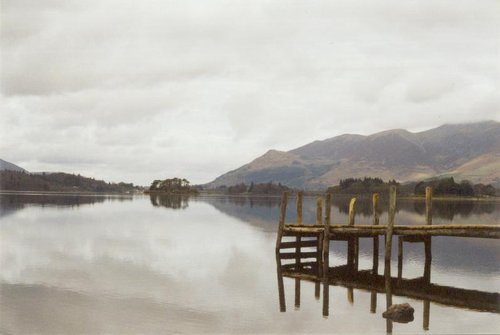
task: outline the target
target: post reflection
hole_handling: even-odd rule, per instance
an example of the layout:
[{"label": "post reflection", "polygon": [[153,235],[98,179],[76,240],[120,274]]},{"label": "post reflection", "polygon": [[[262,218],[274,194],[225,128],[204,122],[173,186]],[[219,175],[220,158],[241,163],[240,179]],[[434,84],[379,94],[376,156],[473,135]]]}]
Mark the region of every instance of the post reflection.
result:
[{"label": "post reflection", "polygon": [[[368,270],[355,268],[359,257],[354,248],[349,249],[351,253],[348,263],[340,266],[330,267],[328,257],[324,261],[315,256],[314,261],[301,259],[297,262],[295,254],[289,255],[280,252],[276,252],[279,299],[280,312],[286,312],[284,285],[285,278],[292,278],[295,282],[295,307],[300,306],[300,281],[312,282],[315,286],[314,295],[317,300],[320,296],[320,285],[323,285],[322,308],[322,315],[327,318],[330,312],[329,307],[329,292],[330,286],[344,287],[348,290],[347,298],[350,303],[355,303],[354,295],[355,289],[370,292],[370,300],[369,313],[377,313],[377,294],[386,294],[386,300],[385,309],[393,304],[393,296],[405,297],[422,301],[423,306],[422,327],[425,331],[430,329],[430,303],[492,313],[500,313],[500,294],[440,285],[431,283],[432,242],[430,236],[419,240],[404,240],[400,243],[422,243],[424,260],[422,277],[414,278],[403,278],[402,262],[398,262],[398,272],[395,277],[391,276],[390,262],[385,264],[384,275],[378,275],[377,270],[379,253],[374,254],[372,268]],[[386,333],[392,333],[395,321],[386,319]],[[303,240],[304,245],[313,245],[307,240]],[[316,239],[321,240],[323,236],[317,236]],[[404,259],[404,254],[401,250],[401,258]],[[284,263],[291,260],[294,262]]]}]

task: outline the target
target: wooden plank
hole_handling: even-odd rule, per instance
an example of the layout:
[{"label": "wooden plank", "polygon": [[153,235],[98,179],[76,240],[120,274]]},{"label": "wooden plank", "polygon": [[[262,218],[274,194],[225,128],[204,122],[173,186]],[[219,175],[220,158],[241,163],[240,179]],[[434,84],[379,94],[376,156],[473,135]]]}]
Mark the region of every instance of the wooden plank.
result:
[{"label": "wooden plank", "polygon": [[280,247],[280,249],[284,249],[295,248],[298,246],[303,247],[316,247],[317,245],[317,240],[304,240],[298,243],[296,241],[288,242],[281,242]]},{"label": "wooden plank", "polygon": [[295,259],[297,255],[301,257],[299,258],[315,258],[317,257],[317,253],[315,252],[303,252],[299,253],[280,253],[279,256],[282,259]]}]

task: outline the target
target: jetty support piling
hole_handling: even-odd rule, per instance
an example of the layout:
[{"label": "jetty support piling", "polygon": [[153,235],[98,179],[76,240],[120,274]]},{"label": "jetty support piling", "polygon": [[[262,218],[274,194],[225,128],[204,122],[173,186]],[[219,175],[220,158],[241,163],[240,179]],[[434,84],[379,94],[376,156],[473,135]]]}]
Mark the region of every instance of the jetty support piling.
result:
[{"label": "jetty support piling", "polygon": [[[373,237],[373,250],[372,273],[374,274],[378,274],[379,256],[379,238],[380,237],[377,236]],[[379,197],[378,193],[374,193],[372,196],[372,203],[373,221],[373,225],[379,225],[379,218],[378,207]]]},{"label": "jetty support piling", "polygon": [[281,243],[285,226],[286,210],[288,199],[288,192],[284,191],[281,198],[280,209],[280,214],[278,227],[278,231],[276,243],[276,253],[279,253]]}]

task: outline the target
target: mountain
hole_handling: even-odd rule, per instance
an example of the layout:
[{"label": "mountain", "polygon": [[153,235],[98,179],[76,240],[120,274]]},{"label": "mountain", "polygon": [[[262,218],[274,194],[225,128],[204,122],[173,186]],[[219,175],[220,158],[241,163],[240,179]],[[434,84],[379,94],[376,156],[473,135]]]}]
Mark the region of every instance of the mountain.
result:
[{"label": "mountain", "polygon": [[7,170],[12,171],[27,172],[26,170],[12,163],[6,161],[2,159],[0,159],[0,171],[4,171]]},{"label": "mountain", "polygon": [[385,179],[395,179],[401,182],[421,180],[438,176],[454,176],[460,179],[467,179],[475,183],[493,183],[500,187],[500,123],[495,121],[487,121],[478,123],[462,124],[449,124],[425,131],[413,133],[403,129],[388,130],[367,136],[346,134],[320,141],[313,142],[287,152],[271,150],[249,163],[235,170],[225,173],[207,185],[209,187],[242,183],[280,182],[288,186],[309,189],[320,189],[337,184],[341,178],[370,176]]}]

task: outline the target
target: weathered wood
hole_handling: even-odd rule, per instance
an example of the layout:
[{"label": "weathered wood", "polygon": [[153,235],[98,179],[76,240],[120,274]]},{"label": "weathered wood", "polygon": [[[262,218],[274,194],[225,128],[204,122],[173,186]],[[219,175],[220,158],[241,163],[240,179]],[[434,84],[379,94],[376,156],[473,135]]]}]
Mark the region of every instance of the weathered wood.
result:
[{"label": "weathered wood", "polygon": [[431,238],[427,236],[424,242],[425,255],[424,268],[424,277],[423,275],[424,280],[428,283],[430,283],[431,279],[431,263],[432,261]]},{"label": "weathered wood", "polygon": [[323,232],[323,240],[322,251],[323,255],[322,258],[324,263],[326,264],[328,263],[329,247],[330,234],[331,206],[331,194],[327,194],[326,196],[325,207],[325,216]]},{"label": "weathered wood", "polygon": [[424,300],[423,305],[423,329],[427,331],[428,329],[429,331],[430,310],[430,301],[428,300]]},{"label": "weathered wood", "polygon": [[[297,192],[296,202],[297,218],[297,225],[302,225],[303,221],[302,213],[303,197],[303,193],[304,192],[301,191]],[[303,238],[299,235],[297,236],[296,237],[296,242],[297,242],[296,246],[296,250],[295,250],[297,254],[296,262],[299,263],[301,258],[297,255],[300,253],[301,249],[301,244],[300,246],[301,238]]]},{"label": "weathered wood", "polygon": [[[377,274],[378,274],[379,260],[379,238],[380,237],[376,236],[373,239],[373,246],[372,273]],[[378,207],[379,197],[378,193],[374,193],[372,197],[372,203],[373,221],[373,225],[379,225],[379,218]]]},{"label": "weathered wood", "polygon": [[402,278],[403,264],[403,239],[401,235],[398,239],[398,278]]},{"label": "weathered wood", "polygon": [[[389,192],[389,204],[388,221],[386,233],[385,238],[385,255],[384,276],[385,280],[386,300],[386,310],[392,305],[392,292],[391,269],[391,261],[392,243],[392,239],[394,224],[396,208],[396,187],[391,185]],[[392,333],[392,321],[386,318],[386,333]]]},{"label": "weathered wood", "polygon": [[349,287],[347,289],[347,297],[348,301],[352,306],[354,303],[354,292],[353,288]]},{"label": "weathered wood", "polygon": [[297,193],[296,201],[297,217],[297,224],[301,225],[303,221],[303,193],[304,192],[300,191],[298,192]]},{"label": "weathered wood", "polygon": [[[411,226],[399,225],[393,227],[393,235],[412,235],[416,237],[433,236],[477,237],[482,238],[489,238],[500,239],[500,225],[413,225]],[[369,237],[385,235],[387,229],[387,225],[357,225],[353,226],[343,225],[331,225],[329,231],[330,235],[332,239],[341,236],[345,237],[354,236],[362,236]],[[314,236],[324,231],[324,227],[319,227],[315,225],[310,225],[299,227],[286,225],[284,229],[284,234],[288,236],[290,234],[310,234],[307,236]]]},{"label": "weathered wood", "polygon": [[298,253],[292,252],[294,253],[281,253],[279,254],[282,260],[283,259],[296,259],[298,255],[298,257],[299,259],[304,258],[316,258],[317,254],[316,252],[302,252]]},{"label": "weathered wood", "polygon": [[298,246],[303,247],[314,247],[317,245],[317,241],[315,240],[303,240],[299,242],[295,241],[289,242],[281,242],[280,247],[280,249],[284,249],[295,248]]},{"label": "weathered wood", "polygon": [[428,186],[427,186],[425,190],[426,198],[426,222],[428,225],[432,225],[432,196],[433,192],[432,187]]},{"label": "weathered wood", "polygon": [[320,299],[320,287],[321,289],[320,283],[321,282],[317,281],[315,283],[315,289],[314,296],[315,294],[315,299],[318,300]]},{"label": "weathered wood", "polygon": [[323,266],[322,270],[323,278],[323,317],[328,317],[329,313],[329,285],[328,281],[329,269],[329,248],[330,234],[331,212],[331,194],[327,194],[325,201],[325,215],[323,236],[322,249],[322,258]]},{"label": "weathered wood", "polygon": [[318,197],[316,201],[316,223],[317,225],[321,225],[323,224],[322,219],[322,211],[323,201],[321,197]]},{"label": "weathered wood", "polygon": [[302,269],[308,267],[314,267],[318,266],[318,265],[317,261],[312,261],[310,262],[302,262],[298,264],[294,263],[284,264],[282,266],[283,269],[297,269],[295,270]]},{"label": "weathered wood", "polygon": [[300,308],[300,284],[300,279],[295,279],[295,308],[298,309]]},{"label": "weathered wood", "polygon": [[277,270],[278,290],[279,296],[280,312],[286,312],[286,306],[284,288],[283,275],[281,263],[281,260],[277,251],[276,253]]},{"label": "weathered wood", "polygon": [[385,267],[384,274],[390,278],[390,266],[392,246],[392,238],[394,226],[396,207],[396,187],[391,185],[389,192],[389,206],[388,219],[388,223],[386,227],[386,232],[385,237],[386,235],[385,250]]},{"label": "weathered wood", "polygon": [[[403,279],[391,278],[393,295],[398,296],[405,296],[412,299],[425,300],[444,305],[470,309],[473,310],[500,313],[500,294],[440,285],[427,283],[425,281],[417,279]],[[328,283],[335,286],[349,287],[366,291],[374,291],[380,293],[385,293],[385,277],[380,275],[371,275],[370,273],[361,271],[354,273],[347,271],[332,271],[329,276]],[[318,277],[312,273],[301,273],[294,271],[283,271],[283,276],[291,278],[298,278],[313,282],[317,281]]]},{"label": "weathered wood", "polygon": [[349,219],[348,223],[351,227],[352,226],[355,224],[355,211],[356,199],[355,197],[350,200],[349,209]]},{"label": "weathered wood", "polygon": [[288,194],[285,190],[282,195],[281,199],[280,210],[280,214],[279,221],[277,238],[276,243],[276,251],[278,251],[279,250],[279,246],[281,242],[285,225],[286,211],[287,204],[288,200]]},{"label": "weathered wood", "polygon": [[370,312],[372,313],[376,313],[377,305],[377,292],[373,290],[374,291],[371,291],[370,308]]}]

